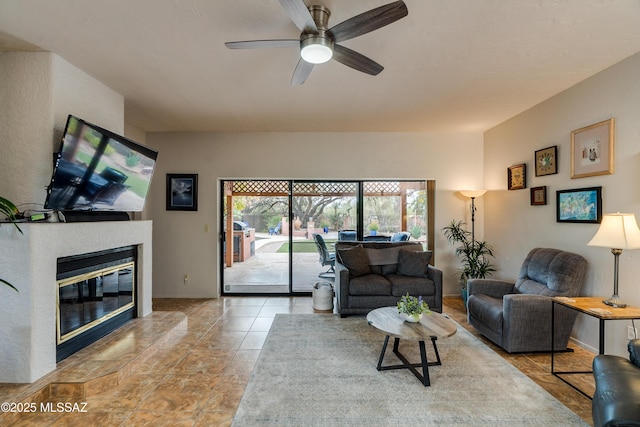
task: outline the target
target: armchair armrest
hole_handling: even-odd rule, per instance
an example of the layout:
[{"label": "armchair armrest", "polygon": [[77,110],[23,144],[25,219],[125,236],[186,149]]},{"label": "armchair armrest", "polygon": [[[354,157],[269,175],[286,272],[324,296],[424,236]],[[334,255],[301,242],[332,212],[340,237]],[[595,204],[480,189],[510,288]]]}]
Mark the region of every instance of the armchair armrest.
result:
[{"label": "armchair armrest", "polygon": [[342,264],[336,259],[334,268],[335,270],[335,275],[334,288],[336,295],[336,304],[339,312],[344,308],[348,308],[348,303],[349,295],[348,293],[350,276],[347,267]]},{"label": "armchair armrest", "polygon": [[634,339],[629,341],[628,345],[628,349],[630,357],[629,358],[632,363],[637,367],[640,368],[640,339]]},{"label": "armchair armrest", "polygon": [[438,312],[442,312],[442,303],[443,281],[443,272],[432,265],[428,265],[427,272],[428,278],[434,282],[435,290],[435,296],[436,306],[430,308]]},{"label": "armchair armrest", "polygon": [[[550,350],[552,298],[548,296],[529,294],[511,294],[503,297],[503,317],[505,321],[503,328],[503,339],[504,347],[508,352],[521,351],[522,346],[538,343],[534,346],[544,351]],[[554,350],[562,350],[568,341],[578,311],[562,306],[556,305],[555,309]]]},{"label": "armchair armrest", "polygon": [[476,294],[484,294],[496,298],[501,298],[508,294],[513,293],[515,284],[511,282],[503,280],[487,279],[469,279],[467,282],[468,295],[470,296]]}]

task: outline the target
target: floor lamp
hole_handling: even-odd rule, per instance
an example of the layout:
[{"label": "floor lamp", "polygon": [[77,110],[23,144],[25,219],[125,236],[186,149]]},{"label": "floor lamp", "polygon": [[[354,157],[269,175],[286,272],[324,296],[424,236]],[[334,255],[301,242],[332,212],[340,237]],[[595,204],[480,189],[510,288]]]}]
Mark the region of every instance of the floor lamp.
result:
[{"label": "floor lamp", "polygon": [[602,302],[606,304],[615,307],[622,308],[628,306],[620,298],[618,294],[619,257],[623,249],[636,249],[640,248],[640,232],[634,214],[628,213],[604,214],[599,229],[592,239],[588,242],[587,246],[609,247],[614,257],[614,288],[612,297]]},{"label": "floor lamp", "polygon": [[485,194],[488,190],[461,190],[460,192],[463,196],[471,199],[471,211],[472,233],[472,245],[475,241],[475,215],[476,209],[474,201],[476,197],[480,197]]}]

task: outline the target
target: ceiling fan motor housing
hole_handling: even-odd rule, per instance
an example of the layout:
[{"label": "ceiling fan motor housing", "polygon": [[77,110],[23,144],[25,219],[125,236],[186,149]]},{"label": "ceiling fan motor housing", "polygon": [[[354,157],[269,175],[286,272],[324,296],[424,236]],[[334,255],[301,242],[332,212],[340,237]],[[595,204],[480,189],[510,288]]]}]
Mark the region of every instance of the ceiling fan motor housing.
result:
[{"label": "ceiling fan motor housing", "polygon": [[306,61],[313,64],[318,64],[326,62],[332,59],[334,42],[332,38],[326,33],[328,21],[331,13],[326,7],[318,5],[313,5],[308,8],[318,30],[317,33],[302,33],[300,39],[300,50],[302,58]]}]

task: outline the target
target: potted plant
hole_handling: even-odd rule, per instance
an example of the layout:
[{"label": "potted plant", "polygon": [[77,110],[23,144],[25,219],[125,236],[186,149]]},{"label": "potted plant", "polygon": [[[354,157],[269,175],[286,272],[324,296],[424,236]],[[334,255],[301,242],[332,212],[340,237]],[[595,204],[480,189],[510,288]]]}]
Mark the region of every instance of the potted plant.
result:
[{"label": "potted plant", "polygon": [[417,297],[410,296],[408,292],[398,301],[397,306],[399,314],[405,321],[413,323],[419,322],[425,313],[429,315],[430,310],[426,302],[422,300],[421,296]]},{"label": "potted plant", "polygon": [[495,270],[491,262],[491,258],[494,258],[493,248],[485,241],[475,240],[470,232],[464,228],[465,222],[452,220],[450,224],[443,228],[445,236],[450,244],[460,244],[455,250],[455,255],[462,260],[462,265],[460,271],[460,277],[463,300],[466,306],[467,292],[466,284],[468,279],[478,278],[483,279],[490,275]]},{"label": "potted plant", "polygon": [[[0,212],[5,215],[10,222],[12,222],[17,229],[22,235],[22,231],[15,221],[19,212],[16,206],[10,201],[0,196]],[[0,282],[13,289],[17,292],[19,291],[10,283],[5,280],[0,278]]]},{"label": "potted plant", "polygon": [[376,235],[379,228],[379,225],[377,221],[372,221],[369,225],[370,234],[373,236],[375,236]]}]

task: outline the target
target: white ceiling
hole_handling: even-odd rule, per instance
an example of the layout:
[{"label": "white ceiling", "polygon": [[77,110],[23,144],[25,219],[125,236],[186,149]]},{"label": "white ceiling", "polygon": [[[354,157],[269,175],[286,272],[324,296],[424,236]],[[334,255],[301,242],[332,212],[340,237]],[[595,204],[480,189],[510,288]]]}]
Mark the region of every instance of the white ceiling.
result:
[{"label": "white ceiling", "polygon": [[[297,49],[229,50],[223,45],[225,41],[260,39],[297,38],[299,31],[275,0],[0,0],[0,50],[31,49],[29,43],[57,54],[126,97],[126,121],[147,131],[274,131],[401,132],[484,131],[640,50],[640,0],[405,0],[410,15],[386,27],[343,43],[386,67],[376,78],[359,72],[334,61],[316,66],[304,86],[290,86],[290,80],[299,56]],[[332,11],[329,27],[392,0],[306,0],[307,5],[322,4]]]}]

